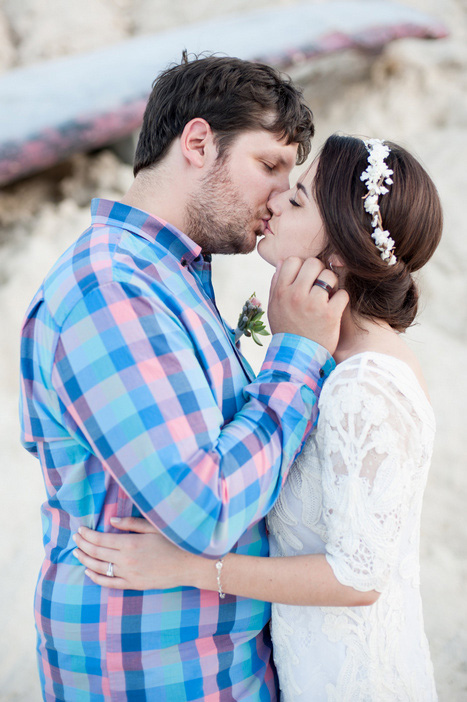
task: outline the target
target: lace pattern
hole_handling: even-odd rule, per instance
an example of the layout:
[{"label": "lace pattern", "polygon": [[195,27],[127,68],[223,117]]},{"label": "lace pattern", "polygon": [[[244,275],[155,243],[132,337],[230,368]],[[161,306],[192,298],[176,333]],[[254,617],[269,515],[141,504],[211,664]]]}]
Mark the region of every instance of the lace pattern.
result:
[{"label": "lace pattern", "polygon": [[377,590],[382,593],[374,606],[355,608],[273,606],[272,629],[275,659],[284,701],[369,702],[431,702],[436,700],[432,668],[425,636],[419,591],[419,535],[422,498],[431,456],[435,426],[432,410],[410,368],[400,361],[384,355],[368,353],[353,357],[338,366],[325,385],[321,394],[318,426],[291,469],[285,486],[268,519],[272,556],[283,556],[304,553],[325,553],[338,581],[361,591]]}]

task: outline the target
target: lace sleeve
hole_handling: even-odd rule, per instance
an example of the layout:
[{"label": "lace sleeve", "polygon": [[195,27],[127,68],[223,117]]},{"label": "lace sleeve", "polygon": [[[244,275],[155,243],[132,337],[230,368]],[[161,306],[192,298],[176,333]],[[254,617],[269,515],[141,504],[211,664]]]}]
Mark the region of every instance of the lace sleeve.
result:
[{"label": "lace sleeve", "polygon": [[418,444],[416,426],[407,406],[407,401],[385,376],[351,378],[341,374],[338,382],[330,383],[329,392],[323,400],[318,431],[322,438],[323,464],[323,514],[327,533],[326,556],[337,578],[341,583],[362,591],[383,590],[396,561],[403,523],[408,510],[410,487],[410,478]]}]

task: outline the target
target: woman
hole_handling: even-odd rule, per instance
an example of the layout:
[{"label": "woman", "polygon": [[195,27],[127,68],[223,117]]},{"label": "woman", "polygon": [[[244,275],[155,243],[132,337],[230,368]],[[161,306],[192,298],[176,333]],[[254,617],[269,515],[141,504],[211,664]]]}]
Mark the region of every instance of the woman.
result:
[{"label": "woman", "polygon": [[[421,504],[432,450],[435,422],[419,363],[400,336],[416,317],[418,295],[412,275],[428,261],[439,243],[443,218],[435,186],[418,162],[402,148],[392,143],[333,135],[326,142],[318,158],[293,189],[273,198],[269,204],[272,215],[257,251],[276,267],[289,256],[318,256],[338,274],[340,286],[348,291],[351,301],[344,315],[335,359],[338,366],[325,385],[320,398],[319,424],[291,469],[282,493],[268,517],[271,556],[281,558],[255,558],[231,553],[216,563],[178,550],[142,520],[122,520],[114,525],[146,534],[129,536],[99,535],[99,543],[111,548],[93,547],[79,536],[77,555],[95,582],[111,587],[138,589],[189,586],[271,601],[274,655],[284,702],[295,700],[338,702],[436,701],[432,667],[424,631],[419,586],[419,539]],[[115,579],[105,578],[109,561],[115,564]],[[325,282],[322,294],[333,294]],[[86,530],[90,542],[96,535]]]}]

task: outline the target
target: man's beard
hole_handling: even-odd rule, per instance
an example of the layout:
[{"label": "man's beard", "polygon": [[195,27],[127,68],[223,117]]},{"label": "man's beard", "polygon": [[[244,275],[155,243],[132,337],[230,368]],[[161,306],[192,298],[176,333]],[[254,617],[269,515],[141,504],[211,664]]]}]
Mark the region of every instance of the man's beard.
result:
[{"label": "man's beard", "polygon": [[[191,196],[186,206],[185,212],[186,234],[196,243],[202,247],[203,253],[229,254],[252,252],[256,245],[256,237],[253,236],[252,223],[261,219],[260,213],[255,217],[252,211],[245,202],[240,192],[232,184],[227,162],[223,161],[213,167],[202,182],[197,194]],[[255,233],[258,237],[263,233],[259,225]]]}]

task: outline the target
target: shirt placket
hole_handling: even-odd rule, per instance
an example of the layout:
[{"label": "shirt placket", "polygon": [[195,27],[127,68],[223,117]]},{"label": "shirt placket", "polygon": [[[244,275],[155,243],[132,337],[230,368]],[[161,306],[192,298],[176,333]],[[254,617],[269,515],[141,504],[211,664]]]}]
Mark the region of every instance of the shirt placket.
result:
[{"label": "shirt placket", "polygon": [[214,288],[212,284],[211,255],[201,255],[192,261],[191,268],[193,273],[200,284],[200,287],[207,301],[217,316],[232,348],[249,383],[253,382],[255,377],[245,365],[241,354],[235,344],[231,334],[224,321],[216,304]]}]

